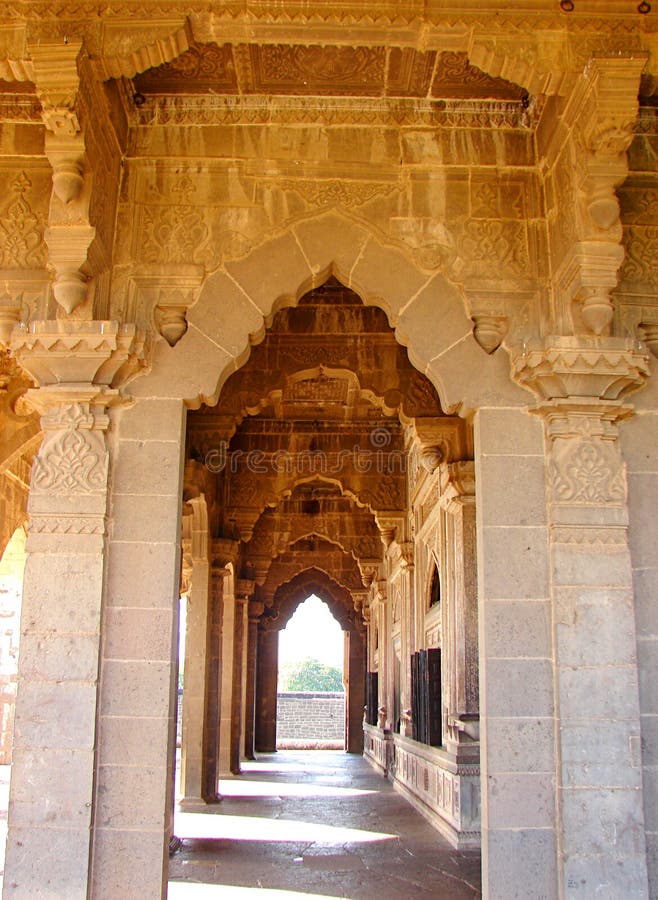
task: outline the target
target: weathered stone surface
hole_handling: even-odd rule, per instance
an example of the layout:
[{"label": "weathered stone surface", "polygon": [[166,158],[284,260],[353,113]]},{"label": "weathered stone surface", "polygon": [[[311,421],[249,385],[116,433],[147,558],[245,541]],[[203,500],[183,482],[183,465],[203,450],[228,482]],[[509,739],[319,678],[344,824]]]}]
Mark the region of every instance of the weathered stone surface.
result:
[{"label": "weathered stone surface", "polygon": [[[346,747],[373,760],[457,847],[483,842],[484,893],[490,897],[655,896],[656,886],[656,731],[658,434],[655,104],[657,78],[651,17],[603,0],[572,15],[536,0],[524,4],[468,3],[458,12],[417,3],[265,4],[253,9],[154,8],[148,13],[65,2],[0,11],[0,549],[28,525],[6,890],[10,896],[115,897],[162,895],[171,815],[179,594],[190,605],[183,719],[184,791],[189,798],[216,800],[218,768],[236,773],[256,743],[275,749],[276,634],[310,590],[322,596],[346,633]],[[3,717],[13,706],[13,671],[4,681]],[[433,691],[420,688],[423,660],[432,660]],[[16,646],[0,647],[0,680]]]}]

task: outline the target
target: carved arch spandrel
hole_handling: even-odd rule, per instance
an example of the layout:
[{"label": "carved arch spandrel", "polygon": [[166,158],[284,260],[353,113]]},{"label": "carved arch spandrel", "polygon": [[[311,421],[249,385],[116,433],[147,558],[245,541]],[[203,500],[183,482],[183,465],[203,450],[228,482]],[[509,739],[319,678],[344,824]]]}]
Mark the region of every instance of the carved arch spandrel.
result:
[{"label": "carved arch spandrel", "polygon": [[273,598],[280,584],[288,581],[300,572],[312,569],[323,572],[347,592],[360,592],[364,590],[360,569],[351,556],[338,549],[320,545],[317,551],[290,551],[277,557],[269,569],[264,584],[258,588],[256,599],[264,602],[267,607],[271,607]]},{"label": "carved arch spandrel", "polygon": [[[413,365],[433,382],[445,412],[467,415],[482,405],[526,406],[527,397],[511,380],[508,359],[502,354],[487,355],[473,338],[473,325],[460,290],[440,274],[429,276],[393,245],[383,243],[372,232],[346,215],[331,211],[288,227],[277,237],[267,240],[238,262],[229,263],[213,276],[210,290],[206,284],[188,315],[189,330],[173,348],[157,343],[150,371],[132,382],[126,391],[136,397],[167,396],[181,398],[194,410],[204,403],[213,407],[227,378],[248,359],[254,327],[254,310],[260,310],[260,322],[265,322],[280,307],[296,304],[305,293],[323,283],[332,272],[367,304],[383,308],[392,324],[399,320],[396,339],[406,347]],[[243,319],[238,310],[235,318],[221,308],[221,283],[242,299],[250,314]],[[231,348],[222,345],[217,314],[227,315],[232,334]],[[436,298],[432,322],[428,322],[423,291],[430,291]],[[435,327],[439,321],[450,322],[450,329]]]}]

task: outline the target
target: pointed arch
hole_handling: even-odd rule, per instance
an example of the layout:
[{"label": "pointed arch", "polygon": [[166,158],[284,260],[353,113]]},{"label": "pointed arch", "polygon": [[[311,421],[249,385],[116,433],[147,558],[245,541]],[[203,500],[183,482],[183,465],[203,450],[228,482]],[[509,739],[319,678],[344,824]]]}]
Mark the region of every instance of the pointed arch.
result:
[{"label": "pointed arch", "polygon": [[196,304],[189,309],[187,333],[172,349],[164,339],[156,343],[151,372],[134,380],[127,390],[135,397],[165,396],[184,400],[189,408],[216,404],[225,379],[246,361],[252,345],[261,340],[272,316],[284,306],[295,305],[306,292],[322,284],[332,275],[360,296],[365,304],[383,308],[399,342],[406,347],[412,364],[435,384],[444,412],[466,415],[481,405],[527,406],[527,395],[511,381],[509,362],[505,353],[486,354],[473,338],[473,328],[461,290],[441,273],[427,272],[406,256],[400,248],[381,240],[377,234],[340,212],[329,211],[293,224],[277,236],[263,242],[242,259],[226,263],[206,279]]}]

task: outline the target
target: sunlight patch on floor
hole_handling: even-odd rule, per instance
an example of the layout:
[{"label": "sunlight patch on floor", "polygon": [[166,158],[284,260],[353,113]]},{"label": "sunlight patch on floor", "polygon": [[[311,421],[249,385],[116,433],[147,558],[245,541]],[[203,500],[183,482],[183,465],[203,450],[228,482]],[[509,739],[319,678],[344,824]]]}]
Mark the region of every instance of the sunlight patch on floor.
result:
[{"label": "sunlight patch on floor", "polygon": [[245,797],[303,797],[307,798],[320,797],[353,797],[376,794],[376,791],[359,789],[327,786],[310,783],[295,784],[271,781],[241,779],[220,779],[219,784],[219,792],[221,796],[234,798]]},{"label": "sunlight patch on floor", "polygon": [[175,833],[178,838],[289,842],[321,842],[333,844],[358,843],[369,843],[395,839],[397,835],[344,827],[312,823],[299,820],[274,819],[232,815],[177,812],[175,816]]},{"label": "sunlight patch on floor", "polygon": [[[287,776],[292,774],[317,775],[328,777],[343,776],[344,771],[325,762],[317,764],[310,761],[293,758],[292,760],[279,762],[241,761],[240,765],[242,772],[257,774],[263,773]],[[322,751],[323,756],[331,752],[340,753],[344,755],[344,751]],[[319,751],[306,751],[309,758]]]},{"label": "sunlight patch on floor", "polygon": [[272,889],[266,889],[258,887],[242,887],[230,885],[181,882],[170,881],[168,887],[168,900],[214,900],[214,898],[243,898],[249,900],[257,896],[261,900],[296,900],[294,898],[311,897],[315,900],[340,900],[340,896]]}]

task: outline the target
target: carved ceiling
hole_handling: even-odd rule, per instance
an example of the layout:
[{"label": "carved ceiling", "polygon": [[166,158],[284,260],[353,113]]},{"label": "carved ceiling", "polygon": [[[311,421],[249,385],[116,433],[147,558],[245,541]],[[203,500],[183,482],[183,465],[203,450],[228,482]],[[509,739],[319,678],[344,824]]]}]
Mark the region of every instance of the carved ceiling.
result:
[{"label": "carved ceiling", "polygon": [[501,78],[493,78],[469,63],[465,52],[422,52],[411,48],[387,47],[262,44],[223,44],[205,43],[195,45],[171,61],[148,70],[134,78],[134,89],[144,95],[187,94],[321,96],[460,99],[521,101],[525,95],[523,88]]}]

